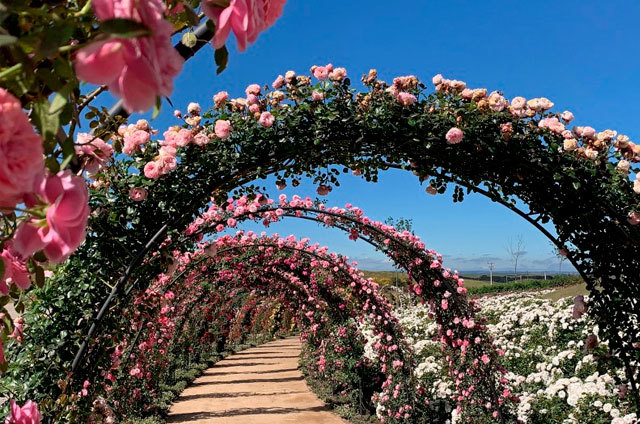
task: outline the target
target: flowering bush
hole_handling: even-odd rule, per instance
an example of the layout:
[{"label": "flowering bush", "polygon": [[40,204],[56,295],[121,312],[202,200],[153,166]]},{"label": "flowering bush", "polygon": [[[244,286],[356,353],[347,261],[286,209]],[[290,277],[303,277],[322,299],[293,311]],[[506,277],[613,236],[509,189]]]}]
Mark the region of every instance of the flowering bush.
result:
[{"label": "flowering bush", "polygon": [[[618,357],[612,356],[607,340],[599,339],[600,329],[594,320],[585,315],[575,319],[573,302],[567,298],[556,301],[541,299],[539,292],[499,295],[480,299],[481,315],[488,319],[487,329],[504,353],[503,362],[509,371],[505,376],[509,383],[509,390],[520,399],[517,409],[519,420],[524,423],[634,423],[638,422],[629,394],[631,389],[622,363]],[[399,319],[405,330],[408,341],[420,359],[415,371],[420,389],[425,390],[433,405],[442,405],[452,423],[461,421],[460,417],[446,401],[455,385],[437,363],[441,353],[433,339],[437,333],[435,323],[428,318],[429,312],[424,306],[415,306],[399,313]]]}]

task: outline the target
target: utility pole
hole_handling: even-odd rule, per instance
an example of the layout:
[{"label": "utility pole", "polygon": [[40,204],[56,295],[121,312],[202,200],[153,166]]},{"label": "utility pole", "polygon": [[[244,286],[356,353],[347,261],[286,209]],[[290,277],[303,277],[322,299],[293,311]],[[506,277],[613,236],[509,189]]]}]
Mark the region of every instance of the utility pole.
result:
[{"label": "utility pole", "polygon": [[493,274],[492,274],[494,267],[494,263],[492,262],[488,262],[488,264],[490,272],[490,285],[493,285]]}]

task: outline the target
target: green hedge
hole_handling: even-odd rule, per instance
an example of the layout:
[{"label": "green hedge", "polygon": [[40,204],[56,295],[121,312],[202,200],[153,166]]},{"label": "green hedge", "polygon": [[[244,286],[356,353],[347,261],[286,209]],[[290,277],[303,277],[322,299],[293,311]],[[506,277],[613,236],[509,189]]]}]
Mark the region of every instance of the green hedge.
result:
[{"label": "green hedge", "polygon": [[550,288],[561,287],[579,284],[585,282],[578,276],[555,276],[554,278],[547,280],[532,280],[521,282],[501,283],[497,283],[490,285],[478,287],[468,288],[468,295],[475,295],[490,294],[497,293],[517,291],[537,290]]}]

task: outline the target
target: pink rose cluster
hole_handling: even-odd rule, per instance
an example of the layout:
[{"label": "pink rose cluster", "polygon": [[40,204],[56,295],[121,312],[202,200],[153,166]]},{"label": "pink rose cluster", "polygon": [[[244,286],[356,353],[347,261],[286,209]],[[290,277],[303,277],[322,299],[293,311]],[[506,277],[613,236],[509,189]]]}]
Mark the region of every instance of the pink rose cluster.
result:
[{"label": "pink rose cluster", "polygon": [[78,133],[75,148],[75,153],[79,158],[85,171],[91,176],[101,172],[109,161],[111,161],[114,151],[113,147],[103,140],[88,133]]},{"label": "pink rose cluster", "polygon": [[122,98],[124,106],[129,112],[143,112],[154,106],[157,96],[169,96],[173,90],[173,79],[181,70],[184,60],[174,48],[171,41],[173,25],[163,18],[167,8],[162,0],[133,1],[129,0],[93,0],[92,5],[97,18],[101,21],[117,18],[134,20],[143,24],[150,30],[151,35],[132,38],[111,37],[91,44],[77,52],[75,59],[75,69],[79,79],[97,85],[108,85],[110,91],[116,96]]},{"label": "pink rose cluster", "polygon": [[[24,203],[28,211],[21,216],[24,221],[19,224],[13,236],[13,240],[8,243],[2,253],[4,270],[0,284],[0,292],[7,294],[7,283],[14,283],[21,288],[28,288],[30,284],[26,267],[26,260],[37,251],[43,250],[48,260],[54,264],[66,259],[83,241],[89,213],[87,188],[83,179],[64,170],[56,175],[48,175],[44,166],[42,140],[35,132],[19,101],[6,90],[0,88],[0,197],[3,201],[1,206],[12,211],[17,204]],[[95,144],[82,146],[82,159],[88,171],[98,171],[109,158],[112,152],[110,146],[102,141],[94,140]]]},{"label": "pink rose cluster", "polygon": [[136,124],[122,125],[118,129],[118,134],[121,138],[123,147],[122,152],[128,155],[132,155],[137,152],[141,151],[142,147],[150,140],[150,136],[156,132],[150,129],[150,126],[147,120],[141,119],[136,122]]},{"label": "pink rose cluster", "polygon": [[216,30],[212,42],[214,48],[218,49],[224,46],[231,31],[235,34],[239,52],[245,51],[249,43],[255,42],[259,34],[270,27],[281,15],[286,0],[230,0],[228,7],[220,7],[216,1],[210,0],[203,0],[202,5],[202,11],[216,23]]},{"label": "pink rose cluster", "polygon": [[418,85],[418,80],[415,76],[411,75],[409,76],[403,76],[394,78],[392,85],[387,88],[386,92],[392,96],[398,103],[405,107],[413,104],[417,101],[417,97],[411,91],[415,91]]}]

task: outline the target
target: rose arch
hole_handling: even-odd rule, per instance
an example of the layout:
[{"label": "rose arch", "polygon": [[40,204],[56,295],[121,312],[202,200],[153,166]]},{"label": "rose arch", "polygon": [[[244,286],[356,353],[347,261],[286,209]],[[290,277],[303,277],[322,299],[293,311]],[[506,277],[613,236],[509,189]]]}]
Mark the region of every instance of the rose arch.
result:
[{"label": "rose arch", "polygon": [[[456,306],[467,305],[458,277],[442,270],[440,262],[408,235],[361,221],[354,211],[324,210],[301,199],[272,207],[258,203],[255,213],[249,208],[263,190],[255,181],[275,174],[278,186],[297,185],[303,175],[314,178],[321,196],[339,184],[339,174],[350,171],[370,181],[377,181],[379,169],[398,168],[413,172],[431,194],[444,193],[448,184],[454,185],[454,201],[460,201],[472,190],[508,207],[544,233],[566,255],[585,280],[590,291],[589,311],[598,321],[613,350],[627,365],[627,376],[637,396],[637,370],[630,365],[638,359],[638,280],[640,261],[634,251],[640,240],[639,183],[629,182],[630,163],[639,161],[640,149],[626,137],[609,130],[598,132],[588,126],[565,128],[574,116],[550,112],[553,104],[545,98],[506,100],[501,93],[467,88],[463,82],[434,77],[435,91],[431,93],[414,77],[398,77],[390,85],[378,80],[374,71],[362,77],[367,90],[355,92],[344,68],[312,67],[312,77],[289,72],[273,81],[273,91],[255,84],[247,88],[246,97],[230,100],[224,91],[214,96],[214,108],[204,114],[195,106],[157,142],[147,121],[112,130],[124,157],[97,177],[91,190],[89,232],[84,244],[37,293],[40,300],[25,318],[30,328],[28,342],[8,355],[15,366],[8,372],[28,382],[16,392],[58,395],[82,390],[83,377],[109,365],[114,350],[93,350],[91,346],[118,346],[123,321],[113,318],[129,304],[131,295],[158,297],[157,303],[149,302],[151,317],[172,301],[152,291],[166,283],[152,277],[167,275],[176,258],[198,250],[204,223],[233,227],[238,218],[274,220],[283,215],[301,215],[335,225],[370,241],[412,273],[414,293],[439,302],[433,309],[443,330],[442,342],[452,348],[451,362],[466,361],[467,335],[482,329],[472,321],[473,307],[461,312]],[[213,254],[210,267],[186,275],[184,286],[197,283],[213,268],[212,286],[228,276]],[[273,279],[291,287],[306,277],[282,269],[279,261]],[[458,368],[461,383],[460,405],[476,395]],[[489,392],[494,404],[475,407],[497,412],[495,402],[510,395],[496,392],[497,383]],[[493,356],[476,363],[478,372],[496,372]],[[223,290],[204,295],[223,304],[234,297]],[[68,408],[68,398],[61,398],[47,406],[54,410]],[[268,300],[277,295],[272,289],[257,288]],[[245,277],[258,287],[261,279],[252,272]],[[230,192],[246,204],[225,201]],[[200,216],[211,200],[226,207],[213,207]],[[47,337],[52,331],[60,335],[53,344]],[[404,420],[402,413],[389,418]],[[300,305],[309,301],[299,296]]]}]

